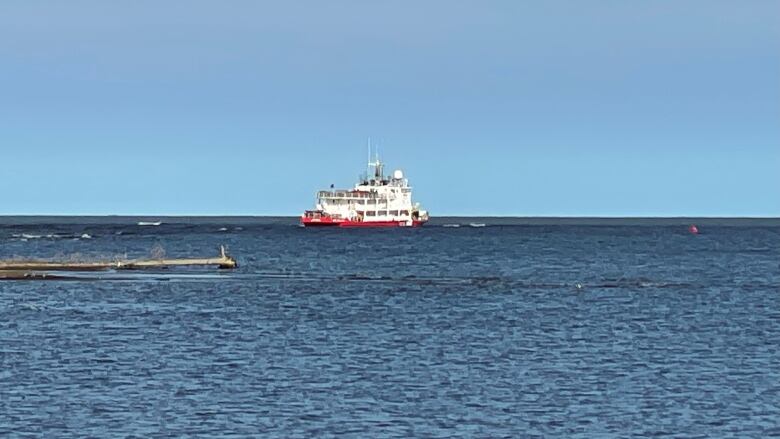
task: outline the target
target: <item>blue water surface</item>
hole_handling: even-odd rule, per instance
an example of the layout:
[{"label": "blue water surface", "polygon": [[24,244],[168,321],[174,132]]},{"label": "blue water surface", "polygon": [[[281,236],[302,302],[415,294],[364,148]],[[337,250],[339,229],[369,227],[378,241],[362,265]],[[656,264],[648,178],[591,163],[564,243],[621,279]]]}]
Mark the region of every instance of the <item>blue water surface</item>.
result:
[{"label": "blue water surface", "polygon": [[222,219],[195,221],[169,220],[156,228],[118,219],[60,223],[28,220],[0,222],[0,257],[56,256],[82,259],[144,256],[163,249],[168,256],[212,255],[224,243],[241,264],[238,270],[160,270],[149,273],[100,273],[71,281],[0,281],[0,437],[427,437],[767,437],[780,434],[780,225],[701,225],[699,236],[688,233],[684,224],[490,224],[482,228],[433,226],[417,229],[367,230],[316,230],[297,227],[294,220]]}]

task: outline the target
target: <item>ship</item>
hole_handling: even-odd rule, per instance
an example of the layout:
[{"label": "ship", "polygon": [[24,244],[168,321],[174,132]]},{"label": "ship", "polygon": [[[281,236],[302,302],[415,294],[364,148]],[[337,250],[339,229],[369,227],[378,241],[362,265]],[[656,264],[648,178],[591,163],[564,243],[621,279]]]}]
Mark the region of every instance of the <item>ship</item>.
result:
[{"label": "ship", "polygon": [[420,204],[412,202],[412,188],[402,170],[396,170],[390,175],[384,176],[384,165],[376,154],[374,160],[369,159],[367,172],[359,180],[353,189],[334,189],[317,191],[315,209],[305,211],[301,217],[301,224],[306,227],[420,227],[429,220],[428,212],[422,209]]}]

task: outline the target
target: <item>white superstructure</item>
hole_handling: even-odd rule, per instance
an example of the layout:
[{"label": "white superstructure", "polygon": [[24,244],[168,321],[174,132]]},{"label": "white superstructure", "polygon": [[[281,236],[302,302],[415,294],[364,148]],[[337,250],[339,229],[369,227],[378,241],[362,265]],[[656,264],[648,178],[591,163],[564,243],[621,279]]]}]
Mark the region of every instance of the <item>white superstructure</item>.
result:
[{"label": "white superstructure", "polygon": [[385,225],[420,225],[428,220],[428,213],[412,200],[412,188],[401,170],[395,170],[390,176],[383,176],[383,170],[384,166],[377,156],[373,161],[368,162],[368,171],[352,190],[334,190],[318,191],[316,198],[316,210],[305,212],[303,219],[305,225],[315,225],[313,219],[318,219],[330,221],[346,221],[352,225]]}]

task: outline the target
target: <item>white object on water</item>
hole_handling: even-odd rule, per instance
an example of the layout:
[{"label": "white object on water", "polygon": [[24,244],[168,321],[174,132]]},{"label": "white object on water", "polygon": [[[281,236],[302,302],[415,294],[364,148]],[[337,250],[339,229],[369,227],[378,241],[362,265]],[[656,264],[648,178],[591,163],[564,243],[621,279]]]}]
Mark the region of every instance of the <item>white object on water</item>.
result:
[{"label": "white object on water", "polygon": [[373,158],[369,147],[368,170],[351,189],[339,189],[331,185],[329,189],[317,192],[314,209],[304,211],[300,222],[305,226],[372,227],[395,227],[420,226],[429,220],[428,212],[412,199],[412,189],[403,171],[398,168],[389,175],[384,174],[384,166],[377,156]]},{"label": "white object on water", "polygon": [[137,224],[137,225],[142,226],[158,226],[162,224],[162,221],[151,222],[145,221],[139,221]]},{"label": "white object on water", "polygon": [[486,224],[484,223],[470,223],[469,226],[474,227],[485,227]]},{"label": "white object on water", "polygon": [[456,228],[460,227],[460,224],[444,224],[443,227],[450,228]]}]

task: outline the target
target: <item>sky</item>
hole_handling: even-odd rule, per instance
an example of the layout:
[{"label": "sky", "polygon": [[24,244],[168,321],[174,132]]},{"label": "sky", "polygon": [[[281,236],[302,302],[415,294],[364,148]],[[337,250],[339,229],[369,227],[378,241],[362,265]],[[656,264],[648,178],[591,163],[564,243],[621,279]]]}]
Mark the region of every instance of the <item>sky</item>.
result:
[{"label": "sky", "polygon": [[388,169],[402,168],[414,187],[414,198],[433,215],[592,216],[780,216],[780,1],[557,1],[221,1],[4,1],[0,10],[0,214],[233,215],[295,215],[313,207],[315,191],[330,186],[351,187],[366,167],[367,139],[371,137]]}]

